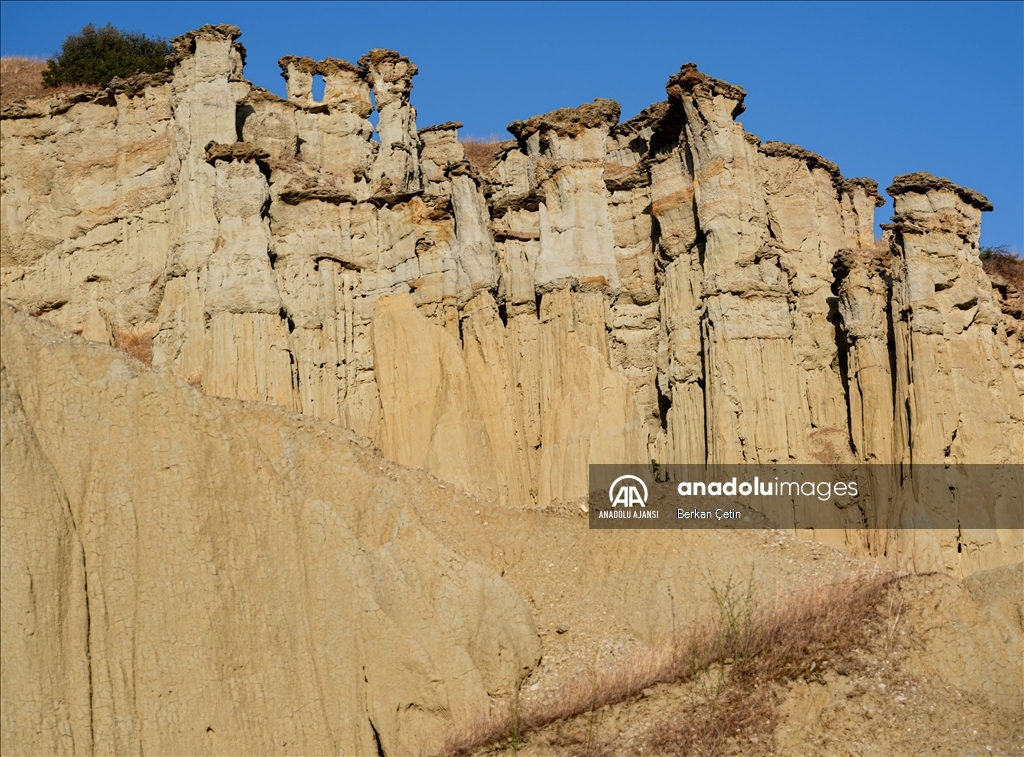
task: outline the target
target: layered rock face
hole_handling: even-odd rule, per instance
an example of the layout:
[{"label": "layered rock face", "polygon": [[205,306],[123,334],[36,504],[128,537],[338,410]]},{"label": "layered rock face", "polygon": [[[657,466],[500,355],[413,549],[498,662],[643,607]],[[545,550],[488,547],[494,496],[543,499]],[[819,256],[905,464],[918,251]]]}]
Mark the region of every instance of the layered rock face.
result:
[{"label": "layered rock face", "polygon": [[[667,99],[621,124],[616,103],[604,100],[515,122],[493,165],[483,170],[466,161],[454,122],[418,129],[410,95],[417,66],[393,51],[372,50],[355,65],[335,59],[283,58],[289,97],[281,99],[244,81],[238,28],[208,26],[177,39],[168,72],[86,96],[16,105],[3,111],[3,296],[17,306],[102,341],[129,327],[155,330],[154,363],[218,395],[275,404],[337,423],[370,439],[385,455],[505,504],[542,504],[587,493],[587,463],[1013,462],[1022,459],[1024,415],[1007,344],[1007,320],[977,259],[983,197],[929,176],[900,177],[891,188],[898,214],[886,245],[874,242],[875,181],[844,178],[835,164],[790,144],[760,142],[736,121],[746,93],[687,64],[667,84]],[[841,539],[876,554],[889,554],[892,544],[855,535]],[[986,567],[988,558],[952,557],[941,561],[956,570]],[[1021,558],[1019,539],[998,549],[997,563]],[[313,76],[324,77],[325,97],[313,99]],[[368,117],[377,108],[377,138]]]},{"label": "layered rock face", "polygon": [[446,548],[403,502],[436,509],[451,503],[451,495],[425,474],[401,470],[347,432],[263,405],[241,405],[204,396],[169,374],[149,371],[113,350],[91,346],[5,307],[2,314],[2,477],[3,752],[13,754],[379,754],[416,754],[438,748],[446,724],[487,708],[489,697],[507,695],[540,658],[539,640],[529,608],[498,574]]}]

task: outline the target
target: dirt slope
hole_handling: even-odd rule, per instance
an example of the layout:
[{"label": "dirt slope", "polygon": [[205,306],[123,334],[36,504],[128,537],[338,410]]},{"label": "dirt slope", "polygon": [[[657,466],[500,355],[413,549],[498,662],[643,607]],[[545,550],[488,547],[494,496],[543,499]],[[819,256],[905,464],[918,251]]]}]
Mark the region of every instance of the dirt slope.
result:
[{"label": "dirt slope", "polygon": [[[575,682],[642,659],[667,636],[714,621],[724,593],[741,610],[745,602],[784,607],[791,598],[879,571],[836,550],[777,532],[591,532],[579,501],[532,509],[500,508],[419,471],[387,462],[362,439],[336,426],[266,405],[211,398],[106,346],[97,345],[5,308],[3,314],[3,753],[216,753],[407,754],[429,752],[464,724],[513,700],[524,711],[550,709]],[[884,595],[877,614],[864,615],[865,639],[852,649],[812,657],[816,667],[773,683],[765,722],[713,743],[717,751],[758,754],[865,754],[1019,752],[1021,743],[1021,566],[978,573],[962,586],[947,576],[904,577]],[[557,722],[514,747],[525,754],[673,753],[671,741],[652,751],[654,735],[672,731],[672,713],[708,711],[708,692],[728,691],[728,677],[712,671],[687,682],[655,684],[627,701]]]}]

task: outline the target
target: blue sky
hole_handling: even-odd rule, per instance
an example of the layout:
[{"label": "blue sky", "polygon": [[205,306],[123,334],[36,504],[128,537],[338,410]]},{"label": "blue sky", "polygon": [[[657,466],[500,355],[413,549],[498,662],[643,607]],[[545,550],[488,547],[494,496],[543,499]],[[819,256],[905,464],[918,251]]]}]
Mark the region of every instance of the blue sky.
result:
[{"label": "blue sky", "polygon": [[[745,128],[762,138],[795,143],[837,162],[846,176],[870,176],[885,187],[896,174],[924,169],[985,193],[996,206],[983,220],[983,244],[1024,247],[1024,3],[509,3],[35,2],[0,3],[0,54],[46,57],[58,50],[63,39],[90,21],[168,38],[208,22],[239,25],[248,54],[245,74],[252,82],[284,94],[276,60],[286,54],[355,59],[373,47],[389,47],[409,56],[421,69],[412,94],[420,126],[454,119],[464,123],[463,136],[507,135],[503,127],[513,120],[607,96],[622,103],[624,119],[665,96],[664,83],[684,62],[693,61],[705,72],[747,89]],[[889,220],[891,202],[875,215],[878,222]]]}]

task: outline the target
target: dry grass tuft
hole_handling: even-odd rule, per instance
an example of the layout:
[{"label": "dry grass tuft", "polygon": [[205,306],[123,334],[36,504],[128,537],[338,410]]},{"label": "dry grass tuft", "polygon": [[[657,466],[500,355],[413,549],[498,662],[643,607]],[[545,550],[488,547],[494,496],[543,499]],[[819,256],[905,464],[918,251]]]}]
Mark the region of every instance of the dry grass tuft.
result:
[{"label": "dry grass tuft", "polygon": [[19,99],[38,96],[45,90],[41,80],[42,72],[46,65],[46,61],[41,59],[5,56],[0,59],[0,99],[3,107]]},{"label": "dry grass tuft", "polygon": [[450,757],[504,742],[520,743],[525,735],[555,723],[578,720],[572,727],[560,730],[559,745],[582,755],[619,754],[621,745],[597,740],[593,732],[594,710],[632,699],[656,684],[691,683],[700,694],[699,701],[688,708],[675,708],[670,718],[657,723],[648,735],[648,744],[669,754],[709,755],[718,753],[726,739],[773,732],[777,719],[773,687],[798,678],[820,679],[826,669],[843,671],[855,650],[869,644],[869,622],[877,612],[886,587],[894,580],[894,575],[879,572],[820,587],[804,595],[767,605],[758,602],[752,582],[744,588],[731,582],[713,588],[718,617],[616,667],[582,676],[564,686],[555,704],[519,711],[518,697],[482,717],[451,732],[440,754]]},{"label": "dry grass tuft", "polygon": [[149,323],[123,330],[114,331],[114,346],[148,366],[152,366],[153,352],[153,342],[156,331],[156,326]]},{"label": "dry grass tuft", "polygon": [[85,86],[77,86],[45,87],[42,82],[42,73],[46,65],[46,59],[5,56],[0,59],[0,107],[5,107],[18,100],[48,96],[54,94],[91,90],[96,88]]},{"label": "dry grass tuft", "polygon": [[984,248],[980,256],[985,271],[992,279],[1000,279],[1010,285],[1020,293],[1024,293],[1024,259],[1005,247]]},{"label": "dry grass tuft", "polygon": [[[652,745],[672,753],[695,755],[719,754],[727,739],[740,738],[745,742],[755,734],[770,734],[777,725],[777,714],[772,690],[774,686],[798,679],[822,681],[824,673],[831,668],[848,675],[854,651],[870,645],[870,620],[876,615],[887,586],[896,578],[891,575],[876,573],[829,586],[821,587],[768,611],[755,608],[749,623],[727,626],[725,635],[719,630],[709,649],[703,650],[707,663],[703,669],[721,665],[718,688],[704,699],[710,701],[677,711],[654,730]],[[694,667],[690,672],[691,679],[699,669]]]},{"label": "dry grass tuft", "polygon": [[483,173],[490,171],[496,165],[499,146],[499,140],[493,136],[487,140],[469,137],[461,142],[465,152],[467,160]]}]

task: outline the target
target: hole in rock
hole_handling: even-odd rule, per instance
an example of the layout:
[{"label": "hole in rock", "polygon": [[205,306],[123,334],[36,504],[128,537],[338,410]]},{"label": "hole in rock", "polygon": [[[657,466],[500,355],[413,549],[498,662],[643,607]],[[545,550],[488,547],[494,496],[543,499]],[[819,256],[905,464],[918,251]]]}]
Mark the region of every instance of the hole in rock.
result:
[{"label": "hole in rock", "polygon": [[314,74],[312,80],[312,99],[316,102],[322,102],[325,94],[325,82],[323,76],[319,74]]}]

